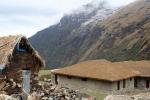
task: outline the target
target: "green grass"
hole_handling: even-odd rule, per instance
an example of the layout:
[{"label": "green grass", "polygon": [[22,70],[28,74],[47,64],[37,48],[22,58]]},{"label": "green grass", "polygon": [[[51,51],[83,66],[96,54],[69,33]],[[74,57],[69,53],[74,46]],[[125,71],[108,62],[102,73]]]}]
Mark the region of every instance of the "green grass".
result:
[{"label": "green grass", "polygon": [[103,93],[101,92],[90,90],[85,90],[82,92],[86,93],[91,96],[96,97],[96,100],[104,100],[104,99],[108,94]]},{"label": "green grass", "polygon": [[104,100],[104,99],[107,95],[108,94],[103,94],[98,92],[92,91],[93,92],[89,92],[89,95],[96,97],[96,100]]},{"label": "green grass", "polygon": [[50,75],[50,70],[40,70],[39,72],[39,76],[46,75]]},{"label": "green grass", "polygon": [[42,82],[44,78],[50,79],[51,78],[50,71],[51,70],[40,70],[39,73],[39,78]]}]

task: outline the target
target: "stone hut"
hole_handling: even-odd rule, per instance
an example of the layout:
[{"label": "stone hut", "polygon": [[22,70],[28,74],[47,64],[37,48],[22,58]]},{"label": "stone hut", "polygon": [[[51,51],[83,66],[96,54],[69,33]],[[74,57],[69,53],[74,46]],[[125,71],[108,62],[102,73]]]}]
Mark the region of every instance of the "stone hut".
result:
[{"label": "stone hut", "polygon": [[136,89],[148,89],[150,84],[150,61],[134,61],[114,62],[110,62],[106,60],[88,60],[90,61],[85,61],[68,67],[62,68],[52,72],[52,79],[55,84],[59,84],[73,88],[77,88],[81,89],[84,88],[96,90],[105,91],[128,91]]},{"label": "stone hut", "polygon": [[[30,80],[31,78],[31,84],[33,85],[35,81],[34,80],[37,76],[39,71],[43,66],[44,68],[44,61],[39,55],[37,52],[31,45],[26,37],[19,35],[16,36],[0,37],[0,74],[1,78],[0,83],[0,89],[4,91],[7,91],[7,89],[3,89],[5,85],[1,85],[3,84],[7,84],[8,81],[14,81],[18,86],[18,84],[22,85],[22,78],[23,78],[22,74],[23,70],[27,70],[31,71],[31,75]],[[17,91],[19,90],[13,89],[15,91],[13,91],[9,88],[8,92],[10,89],[11,91],[12,92]]]}]

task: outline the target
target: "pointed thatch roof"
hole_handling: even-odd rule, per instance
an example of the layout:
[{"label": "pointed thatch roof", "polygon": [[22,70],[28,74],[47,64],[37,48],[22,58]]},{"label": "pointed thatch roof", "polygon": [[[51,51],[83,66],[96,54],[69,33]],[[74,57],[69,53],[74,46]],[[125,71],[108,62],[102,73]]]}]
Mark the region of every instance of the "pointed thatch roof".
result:
[{"label": "pointed thatch roof", "polygon": [[17,44],[18,43],[23,39],[25,39],[27,43],[28,48],[29,48],[32,55],[34,55],[37,60],[40,64],[40,67],[44,67],[44,60],[41,59],[41,58],[35,49],[31,46],[26,37],[25,37],[21,35],[18,35],[14,36],[10,36],[4,37],[0,37],[0,64],[2,65],[6,65],[6,64],[8,61],[10,56],[12,56],[14,52],[14,50]]}]

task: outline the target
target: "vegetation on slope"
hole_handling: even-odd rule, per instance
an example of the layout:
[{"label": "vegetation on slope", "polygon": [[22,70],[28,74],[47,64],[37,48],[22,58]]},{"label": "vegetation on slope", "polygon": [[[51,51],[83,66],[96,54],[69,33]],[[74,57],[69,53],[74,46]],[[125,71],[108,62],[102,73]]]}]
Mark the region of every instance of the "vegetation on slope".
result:
[{"label": "vegetation on slope", "polygon": [[[114,61],[133,60],[150,59],[150,0],[138,0],[138,1],[122,8],[115,13],[111,16],[106,19],[102,20],[93,20],[89,22],[95,15],[95,11],[89,15],[85,17],[83,13],[78,15],[74,14],[67,16],[63,17],[59,24],[50,27],[39,32],[34,36],[30,40],[33,45],[44,57],[48,66],[52,66],[50,67],[53,68],[70,65],[78,62],[90,59],[106,59]],[[101,10],[107,12],[111,11],[102,6]],[[102,16],[107,15],[107,13],[100,15]],[[83,20],[80,19],[85,19]]]}]

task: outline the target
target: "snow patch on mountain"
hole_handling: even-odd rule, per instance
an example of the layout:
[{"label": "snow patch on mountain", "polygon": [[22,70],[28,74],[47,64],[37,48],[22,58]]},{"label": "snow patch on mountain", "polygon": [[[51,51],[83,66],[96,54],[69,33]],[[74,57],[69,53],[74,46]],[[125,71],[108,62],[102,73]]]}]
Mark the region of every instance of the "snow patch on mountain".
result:
[{"label": "snow patch on mountain", "polygon": [[83,25],[87,25],[93,22],[100,21],[102,21],[107,18],[111,15],[113,14],[114,10],[112,9],[107,9],[103,8],[103,9],[98,10],[96,14],[94,14],[96,15],[92,17],[87,21],[82,24]]}]

